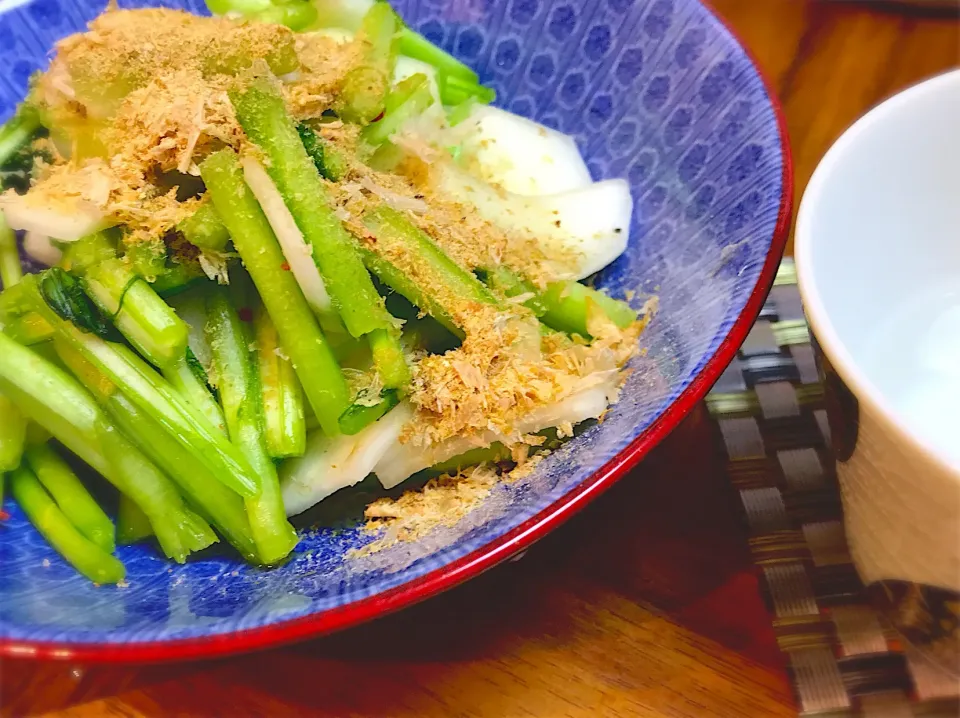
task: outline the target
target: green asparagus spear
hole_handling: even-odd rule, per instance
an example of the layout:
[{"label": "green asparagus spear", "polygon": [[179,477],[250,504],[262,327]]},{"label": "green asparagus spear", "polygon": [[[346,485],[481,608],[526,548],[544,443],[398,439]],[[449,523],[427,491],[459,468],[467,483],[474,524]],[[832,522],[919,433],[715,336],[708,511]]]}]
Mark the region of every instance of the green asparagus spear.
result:
[{"label": "green asparagus spear", "polygon": [[335,358],[293,276],[283,269],[285,259],[267,220],[252,193],[244,182],[238,159],[234,153],[224,150],[210,156],[201,164],[201,173],[217,209],[233,237],[234,244],[254,282],[280,337],[281,342],[296,371],[308,400],[328,436],[339,433],[338,418],[350,404],[348,388]]},{"label": "green asparagus spear", "polygon": [[272,458],[285,458],[302,455],[305,449],[306,435],[302,389],[290,361],[282,352],[278,333],[263,305],[259,303],[254,314],[259,377],[262,394],[262,404],[267,451]]},{"label": "green asparagus spear", "polygon": [[31,522],[53,547],[59,553],[82,574],[97,584],[117,583],[124,579],[125,570],[120,561],[82,535],[71,523],[28,467],[21,467],[11,474],[11,493]]},{"label": "green asparagus spear", "polygon": [[207,524],[186,507],[172,483],[125,438],[78,382],[55,365],[0,333],[0,391],[13,400],[27,418],[48,430],[53,436],[137,503],[148,516],[165,555],[182,563],[189,553],[216,540]]},{"label": "green asparagus spear", "polygon": [[275,467],[267,451],[261,423],[260,391],[256,369],[248,347],[250,343],[237,313],[226,291],[219,288],[208,296],[208,330],[218,377],[218,388],[230,437],[256,469],[259,483],[257,496],[246,499],[247,514],[260,559],[267,564],[275,563],[287,556],[297,543],[296,533],[287,520]]},{"label": "green asparagus spear", "polygon": [[27,463],[40,482],[52,497],[66,518],[89,540],[108,553],[112,553],[115,548],[114,525],[93,498],[67,463],[47,444],[32,445],[26,452],[25,457]]}]

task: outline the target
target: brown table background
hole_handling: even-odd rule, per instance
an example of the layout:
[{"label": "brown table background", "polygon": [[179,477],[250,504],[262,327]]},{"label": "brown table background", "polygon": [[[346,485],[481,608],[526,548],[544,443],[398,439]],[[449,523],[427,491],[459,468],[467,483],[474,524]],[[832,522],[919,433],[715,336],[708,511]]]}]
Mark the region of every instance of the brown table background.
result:
[{"label": "brown table background", "polygon": [[[613,716],[770,717],[795,715],[793,698],[753,572],[732,489],[724,479],[709,420],[701,408],[633,473],[526,555],[440,597],[391,617],[329,638],[218,662],[150,667],[90,667],[10,661],[0,664],[0,711],[3,715],[134,716],[263,716],[304,715],[334,717],[466,716],[483,718]],[[714,7],[739,33],[778,92],[786,113],[794,153],[797,202],[819,159],[844,128],[881,99],[918,80],[960,64],[960,23],[957,19],[871,9],[867,3],[805,0],[713,0]]]}]

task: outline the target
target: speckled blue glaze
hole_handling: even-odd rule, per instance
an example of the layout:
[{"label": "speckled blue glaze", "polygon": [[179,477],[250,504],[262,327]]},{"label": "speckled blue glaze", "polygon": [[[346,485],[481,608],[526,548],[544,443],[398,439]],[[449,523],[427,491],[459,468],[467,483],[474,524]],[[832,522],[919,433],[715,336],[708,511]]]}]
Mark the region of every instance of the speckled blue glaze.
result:
[{"label": "speckled blue glaze", "polygon": [[[401,0],[395,4],[409,23],[478,69],[483,80],[496,88],[500,105],[576,136],[595,178],[628,177],[637,205],[628,253],[604,272],[599,283],[616,294],[635,289],[637,305],[654,292],[660,296],[659,313],[641,340],[648,353],[637,361],[622,400],[605,421],[545,460],[530,478],[497,488],[484,504],[453,527],[440,529],[423,542],[400,545],[358,560],[344,558],[347,551],[372,540],[354,527],[343,530],[319,529],[305,533],[291,563],[269,572],[224,557],[177,566],[160,559],[150,546],[120,548],[119,556],[128,567],[128,587],[95,587],[74,573],[43,541],[8,498],[4,507],[12,516],[0,530],[0,639],[63,644],[123,644],[223,635],[322,612],[408,583],[491,542],[567,494],[643,432],[701,372],[743,310],[769,252],[784,189],[782,146],[770,100],[746,55],[715,17],[693,0]],[[53,44],[95,17],[106,0],[32,0],[0,15],[0,118],[6,118],[24,94],[30,74],[44,67]],[[203,12],[202,0],[151,2],[121,0],[121,6],[165,5]]]}]

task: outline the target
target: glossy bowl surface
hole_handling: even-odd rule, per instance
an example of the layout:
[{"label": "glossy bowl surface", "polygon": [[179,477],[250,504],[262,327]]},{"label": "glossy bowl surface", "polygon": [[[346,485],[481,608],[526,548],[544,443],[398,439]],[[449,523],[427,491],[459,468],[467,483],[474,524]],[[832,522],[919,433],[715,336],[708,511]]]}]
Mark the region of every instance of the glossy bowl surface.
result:
[{"label": "glossy bowl surface", "polygon": [[[629,251],[599,277],[599,284],[619,294],[632,289],[638,307],[651,294],[659,295],[659,312],[642,339],[646,353],[635,362],[622,399],[604,421],[544,460],[529,478],[498,486],[481,506],[452,527],[440,528],[423,541],[400,545],[358,560],[345,555],[374,538],[358,530],[356,506],[344,509],[344,524],[306,530],[291,562],[273,571],[258,570],[221,556],[177,566],[160,559],[149,546],[125,547],[118,554],[128,567],[127,587],[93,587],[57,558],[9,499],[3,508],[11,514],[0,535],[0,652],[11,655],[90,660],[160,660],[207,656],[256,648],[352,625],[432,595],[490,567],[538,539],[619,478],[686,415],[729,363],[758,313],[778,265],[789,225],[792,186],[784,128],[774,101],[749,56],[717,17],[696,0],[400,0],[395,6],[410,24],[478,69],[482,79],[497,88],[499,105],[576,136],[595,178],[627,177],[637,204]],[[0,119],[8,116],[58,39],[81,28],[105,6],[105,0],[32,0],[0,14]],[[161,4],[202,12],[202,0],[180,0]],[[120,1],[122,7],[158,4]]]}]

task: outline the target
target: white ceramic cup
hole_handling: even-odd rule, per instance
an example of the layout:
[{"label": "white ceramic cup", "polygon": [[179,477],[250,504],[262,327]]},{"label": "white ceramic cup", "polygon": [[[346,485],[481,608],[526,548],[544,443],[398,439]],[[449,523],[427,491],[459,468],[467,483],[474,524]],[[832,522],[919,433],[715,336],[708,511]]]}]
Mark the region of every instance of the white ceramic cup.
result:
[{"label": "white ceramic cup", "polygon": [[851,554],[862,579],[889,599],[893,621],[904,634],[950,668],[960,667],[960,333],[960,69],[931,79],[890,98],[860,119],[831,148],[815,172],[804,195],[798,215],[795,253],[801,292],[808,321],[819,348]]}]

